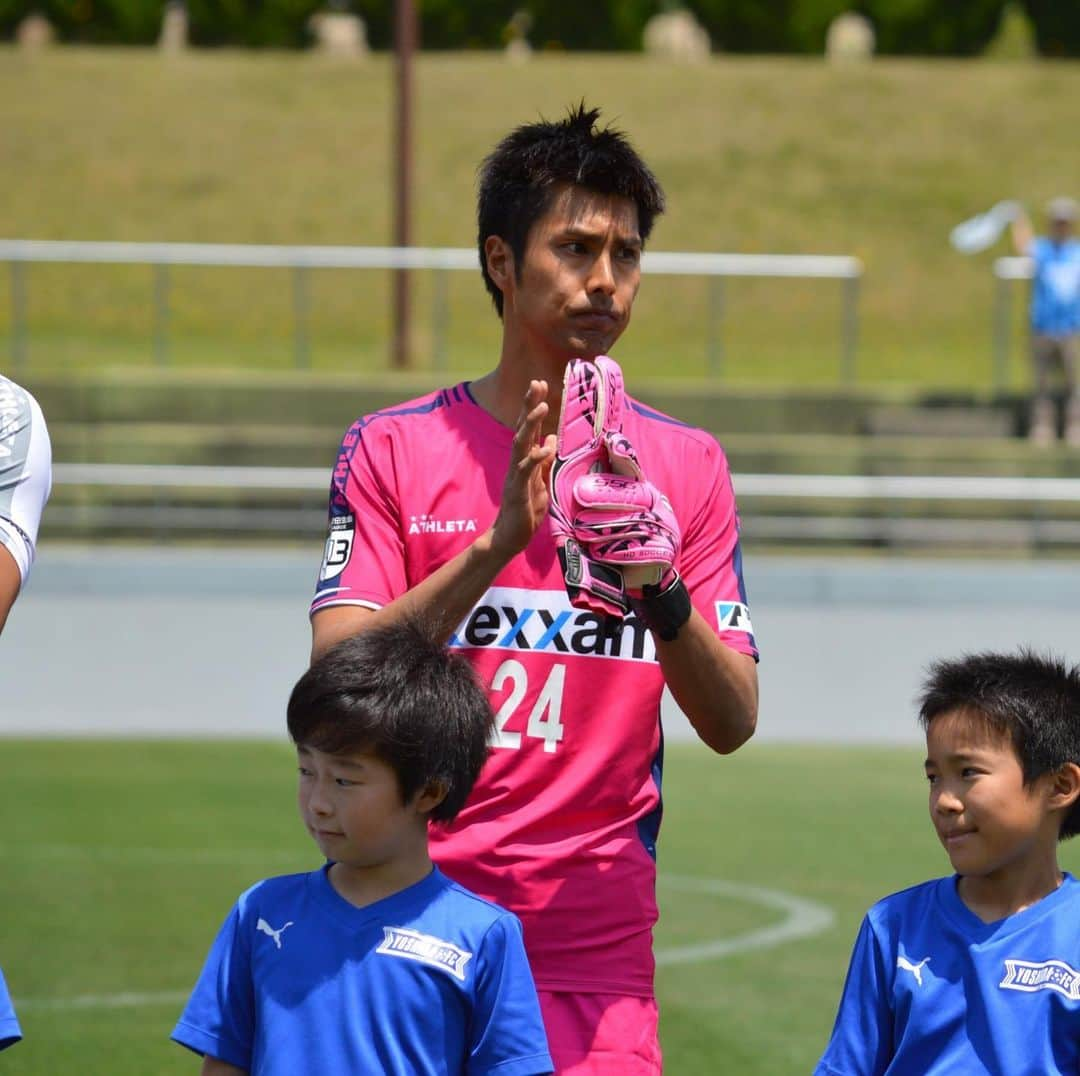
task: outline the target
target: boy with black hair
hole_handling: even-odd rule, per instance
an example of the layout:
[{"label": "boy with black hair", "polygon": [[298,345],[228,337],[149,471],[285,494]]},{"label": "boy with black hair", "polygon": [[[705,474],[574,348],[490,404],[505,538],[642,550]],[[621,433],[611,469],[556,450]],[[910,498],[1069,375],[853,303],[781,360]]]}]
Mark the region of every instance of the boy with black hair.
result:
[{"label": "boy with black hair", "polygon": [[735,500],[727,460],[715,438],[620,394],[621,433],[669,519],[642,510],[641,525],[673,534],[670,581],[619,616],[581,608],[561,561],[548,507],[561,415],[566,373],[602,362],[627,328],[641,279],[641,253],[665,201],[660,185],[624,134],[600,124],[598,110],[580,106],[558,121],[526,124],[506,134],[481,165],[477,210],[480,269],[501,320],[501,351],[488,374],[361,418],[346,432],[331,480],[328,540],[310,613],[315,656],[340,639],[418,612],[438,621],[440,636],[466,656],[486,686],[498,715],[492,754],[457,822],[432,827],[432,856],[447,875],[520,916],[556,1068],[575,1075],[656,1076],[661,1070],[652,942],[663,759],[660,708],[665,685],[704,742],[719,753],[733,752],[753,734],[757,712],[756,648],[746,602]]},{"label": "boy with black hair", "polygon": [[920,720],[926,732],[930,815],[956,874],[888,896],[868,911],[856,942],[831,1041],[816,1071],[819,1076],[986,1073],[996,1076],[1052,1076],[1080,1071],[1080,882],[1057,866],[1057,842],[1080,831],[1080,669],[1024,650],[1016,655],[985,653],[933,664],[921,698]]},{"label": "boy with black hair", "polygon": [[412,1076],[497,1073],[501,1076],[532,1076],[553,1070],[517,918],[452,883],[431,863],[427,847],[428,819],[451,820],[460,809],[483,763],[494,716],[467,663],[439,645],[410,620],[377,629],[335,646],[299,679],[288,702],[287,721],[299,763],[299,812],[328,863],[315,872],[263,880],[242,895],[221,930],[172,1038],[204,1056],[203,1076],[361,1073]]}]

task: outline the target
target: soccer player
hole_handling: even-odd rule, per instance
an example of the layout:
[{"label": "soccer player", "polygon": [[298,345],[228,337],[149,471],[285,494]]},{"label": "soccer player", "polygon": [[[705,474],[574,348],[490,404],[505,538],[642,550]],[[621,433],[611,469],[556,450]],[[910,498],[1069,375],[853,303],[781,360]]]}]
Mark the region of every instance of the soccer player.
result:
[{"label": "soccer player", "polygon": [[552,1072],[536,994],[517,918],[466,891],[433,867],[428,852],[428,819],[453,820],[482,766],[494,715],[467,662],[435,642],[413,622],[391,624],[342,643],[318,660],[296,684],[287,706],[288,729],[298,751],[300,815],[328,863],[314,872],[264,880],[243,894],[222,927],[172,1038],[204,1056],[203,1076],[251,1072],[254,1076],[357,1073],[390,1076],[528,1076]]},{"label": "soccer player", "polygon": [[627,327],[639,285],[641,251],[665,202],[658,182],[622,133],[597,125],[598,113],[581,107],[561,121],[532,123],[507,134],[482,165],[477,206],[481,274],[503,324],[498,364],[487,375],[360,419],[346,433],[331,483],[329,537],[311,612],[314,655],[344,638],[419,610],[438,619],[445,637],[474,664],[497,710],[493,753],[457,823],[433,826],[432,855],[447,875],[520,916],[557,1071],[569,1073],[655,1074],[660,1071],[652,946],[662,753],[660,702],[665,682],[703,740],[717,752],[732,752],[753,734],[757,708],[756,652],[742,580],[737,515],[727,463],[716,440],[628,398],[622,425],[649,479],[669,499],[683,535],[675,566],[682,580],[641,611],[617,621],[571,605],[550,527],[547,479],[553,459],[564,372],[573,357],[591,361],[609,352]]},{"label": "soccer player", "polygon": [[890,895],[869,910],[856,941],[832,1037],[816,1072],[820,1076],[985,1073],[995,1076],[1055,1076],[1080,1070],[1080,882],[1058,868],[1057,843],[1080,830],[1080,670],[1024,651],[1016,655],[985,653],[933,665],[922,695],[920,717],[926,732],[930,816],[956,874]]},{"label": "soccer player", "polygon": [[30,393],[0,374],[0,631],[31,569],[41,514],[51,490],[51,446],[44,418],[36,401]]}]

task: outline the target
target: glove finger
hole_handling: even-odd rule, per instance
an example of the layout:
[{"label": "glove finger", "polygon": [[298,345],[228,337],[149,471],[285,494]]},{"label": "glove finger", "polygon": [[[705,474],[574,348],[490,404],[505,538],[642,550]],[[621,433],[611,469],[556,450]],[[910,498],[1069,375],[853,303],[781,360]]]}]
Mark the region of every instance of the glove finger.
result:
[{"label": "glove finger", "polygon": [[651,483],[606,472],[592,472],[581,476],[574,482],[573,493],[576,502],[583,508],[602,510],[635,509],[652,509],[663,497]]},{"label": "glove finger", "polygon": [[613,432],[609,431],[604,434],[604,443],[609,459],[611,471],[616,474],[640,480],[644,477],[636,451],[628,437],[620,431]]},{"label": "glove finger", "polygon": [[606,410],[605,383],[593,363],[574,358],[567,365],[564,375],[563,392],[557,429],[557,453],[565,458],[583,449],[599,449],[603,433],[603,421]]},{"label": "glove finger", "polygon": [[569,520],[575,509],[573,487],[577,479],[591,470],[606,465],[607,454],[603,442],[605,416],[608,412],[608,378],[592,363],[575,358],[567,364],[564,376],[563,393],[559,416],[555,458],[549,474],[549,507],[553,530],[557,538],[572,535]]},{"label": "glove finger", "polygon": [[583,510],[576,515],[572,522],[574,538],[583,543],[590,544],[617,538],[629,539],[636,536],[646,539],[659,535],[675,546],[678,541],[678,529],[672,526],[662,517],[650,512],[617,515],[607,512]]}]

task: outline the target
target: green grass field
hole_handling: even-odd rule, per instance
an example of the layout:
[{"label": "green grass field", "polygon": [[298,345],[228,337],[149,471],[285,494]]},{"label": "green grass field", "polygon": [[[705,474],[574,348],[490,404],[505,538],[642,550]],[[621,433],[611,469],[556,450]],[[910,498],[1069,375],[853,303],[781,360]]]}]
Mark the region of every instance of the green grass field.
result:
[{"label": "green grass field", "polygon": [[[1076,191],[1080,142],[1067,136],[1080,90],[1080,64],[881,60],[865,67],[831,68],[818,60],[718,56],[703,66],[680,67],[639,56],[545,55],[515,66],[494,53],[422,55],[417,70],[416,243],[472,246],[474,169],[506,129],[586,97],[629,131],[668,189],[670,210],[653,237],[657,250],[853,253],[865,261],[859,379],[965,387],[990,383],[991,255],[961,258],[945,242],[951,226],[1005,196],[1021,197],[1036,209],[1052,193]],[[385,54],[358,65],[328,63],[300,54],[207,52],[165,59],[148,50],[64,49],[33,57],[0,47],[0,154],[10,177],[0,209],[0,237],[385,245],[390,241],[391,61]],[[27,276],[31,363],[58,368],[152,362],[152,280],[148,268],[32,267]],[[835,282],[732,281],[725,290],[723,378],[746,383],[832,383],[839,374],[840,294]],[[292,364],[290,280],[285,271],[178,269],[172,279],[172,361],[180,365],[285,367]],[[707,364],[707,289],[701,278],[648,279],[619,357],[631,376],[702,374]],[[385,273],[316,273],[311,280],[313,366],[320,369],[378,369],[387,362],[388,309]],[[466,374],[490,366],[498,327],[477,275],[455,274],[450,281],[449,366]],[[431,364],[431,281],[419,278],[415,320],[418,363]],[[1027,369],[1018,349],[1010,380],[1024,385]],[[6,302],[0,310],[0,349],[11,326]]]},{"label": "green grass field", "polygon": [[[318,859],[292,808],[293,770],[288,747],[263,743],[4,741],[0,791],[5,869],[0,879],[0,960],[16,999],[26,1040],[3,1056],[5,1075],[53,1076],[60,1072],[140,1076],[195,1072],[198,1062],[166,1039],[217,927],[237,894],[261,876],[311,868]],[[751,894],[715,895],[693,889],[684,879],[711,879],[786,893],[832,909],[835,925],[814,936],[714,959],[662,966],[658,974],[666,1068],[674,1076],[719,1072],[775,1076],[809,1072],[827,1037],[855,930],[866,907],[883,894],[948,870],[926,819],[919,753],[912,751],[752,745],[728,759],[683,744],[670,749],[665,774],[666,813],[661,843],[659,952],[733,938],[784,919]],[[1064,846],[1064,865],[1080,870],[1078,848]]]}]

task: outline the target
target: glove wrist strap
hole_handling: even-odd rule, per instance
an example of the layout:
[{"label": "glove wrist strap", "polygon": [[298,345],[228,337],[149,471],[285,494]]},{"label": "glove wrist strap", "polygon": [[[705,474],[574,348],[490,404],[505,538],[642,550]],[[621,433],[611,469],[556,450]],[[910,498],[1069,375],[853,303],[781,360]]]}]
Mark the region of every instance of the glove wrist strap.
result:
[{"label": "glove wrist strap", "polygon": [[631,608],[638,618],[662,641],[669,642],[677,638],[679,631],[691,616],[692,606],[688,590],[677,573],[672,572],[673,577],[670,581],[655,585],[646,584],[639,595],[627,592],[627,598]]}]

